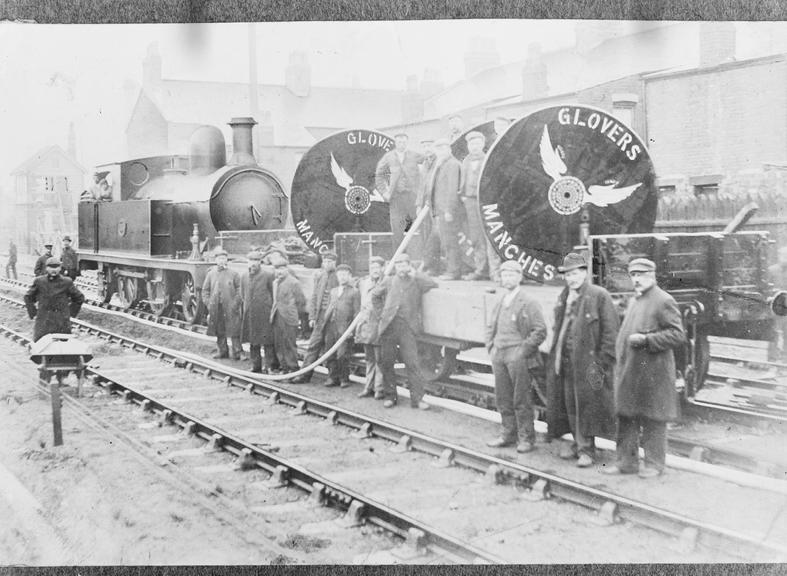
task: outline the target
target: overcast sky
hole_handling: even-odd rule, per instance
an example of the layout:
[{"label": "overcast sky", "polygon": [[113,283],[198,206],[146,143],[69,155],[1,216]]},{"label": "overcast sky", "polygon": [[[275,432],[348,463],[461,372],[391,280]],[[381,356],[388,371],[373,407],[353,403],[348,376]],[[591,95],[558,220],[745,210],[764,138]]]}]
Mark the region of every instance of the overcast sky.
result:
[{"label": "overcast sky", "polygon": [[[142,82],[142,61],[150,43],[157,42],[166,78],[232,81],[248,81],[248,24],[173,25],[28,25],[0,22],[0,130],[0,184],[8,181],[8,173],[40,148],[53,144],[66,145],[69,122],[76,122],[78,158],[89,170],[93,164],[115,160],[123,151],[132,87]],[[425,68],[439,69],[446,87],[464,77],[464,53],[472,36],[494,37],[502,63],[524,59],[529,42],[541,42],[544,52],[574,45],[574,21],[487,21],[341,22],[257,23],[256,28],[259,83],[283,83],[288,56],[293,50],[305,50],[311,64],[313,84],[403,89],[407,75],[421,76]],[[758,33],[739,34],[739,52],[747,53],[747,46]],[[631,33],[642,24],[631,23]],[[756,26],[775,26],[767,22]]]}]

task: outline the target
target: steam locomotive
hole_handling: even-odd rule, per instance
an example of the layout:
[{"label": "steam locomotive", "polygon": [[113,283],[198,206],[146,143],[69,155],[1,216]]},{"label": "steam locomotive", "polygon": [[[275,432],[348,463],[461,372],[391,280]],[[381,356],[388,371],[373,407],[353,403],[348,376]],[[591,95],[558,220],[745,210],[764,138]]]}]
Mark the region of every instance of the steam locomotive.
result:
[{"label": "steam locomotive", "polygon": [[[620,303],[632,292],[625,269],[630,258],[646,256],[659,264],[659,282],[678,300],[691,341],[677,362],[690,392],[700,388],[709,361],[708,335],[719,334],[756,339],[771,338],[774,313],[787,314],[787,295],[775,292],[766,277],[770,242],[766,232],[653,234],[658,199],[654,168],[643,141],[623,123],[602,110],[581,106],[559,106],[536,111],[503,129],[489,122],[473,128],[486,136],[486,153],[477,192],[481,217],[488,238],[502,259],[517,259],[524,266],[527,286],[548,310],[559,292],[554,273],[564,253],[578,249],[587,250],[594,282],[604,285]],[[97,270],[101,293],[107,301],[115,292],[126,307],[144,302],[158,314],[166,314],[179,302],[184,318],[197,323],[201,317],[200,287],[211,264],[203,255],[216,244],[243,237],[230,252],[242,257],[249,245],[261,246],[280,236],[298,233],[306,247],[318,253],[331,247],[361,275],[370,255],[392,255],[387,205],[378,193],[375,167],[384,153],[393,147],[393,138],[370,130],[344,130],[317,143],[301,159],[288,198],[276,176],[256,163],[252,153],[252,118],[233,118],[233,156],[226,162],[223,136],[216,127],[200,127],[191,138],[189,157],[165,156],[131,160],[101,167],[119,187],[112,202],[87,202],[79,205],[80,266]],[[418,345],[426,375],[434,380],[454,372],[458,352],[483,345],[485,326],[499,296],[491,282],[445,282],[424,296],[423,331]],[[468,153],[462,136],[451,147],[460,160]],[[296,231],[284,230],[289,208]],[[307,281],[311,275],[297,269],[296,274]]]}]

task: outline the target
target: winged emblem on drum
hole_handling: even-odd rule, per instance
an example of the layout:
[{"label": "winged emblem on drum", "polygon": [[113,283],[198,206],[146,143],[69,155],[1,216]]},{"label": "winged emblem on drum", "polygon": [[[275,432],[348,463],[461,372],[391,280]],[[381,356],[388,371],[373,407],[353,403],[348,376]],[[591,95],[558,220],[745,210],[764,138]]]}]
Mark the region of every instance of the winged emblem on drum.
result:
[{"label": "winged emblem on drum", "polygon": [[331,170],[338,186],[345,189],[345,206],[352,214],[359,215],[366,213],[369,209],[372,202],[385,202],[380,193],[374,188],[371,192],[363,186],[353,184],[353,178],[339,164],[331,152]]},{"label": "winged emblem on drum", "polygon": [[639,188],[642,183],[622,187],[618,187],[618,182],[613,182],[608,185],[592,185],[586,188],[583,182],[575,177],[567,175],[568,169],[558,147],[553,147],[547,126],[545,124],[540,144],[540,153],[542,166],[544,170],[553,180],[548,192],[549,203],[556,212],[565,215],[573,214],[579,211],[584,203],[589,203],[601,207],[605,207],[625,200]]}]

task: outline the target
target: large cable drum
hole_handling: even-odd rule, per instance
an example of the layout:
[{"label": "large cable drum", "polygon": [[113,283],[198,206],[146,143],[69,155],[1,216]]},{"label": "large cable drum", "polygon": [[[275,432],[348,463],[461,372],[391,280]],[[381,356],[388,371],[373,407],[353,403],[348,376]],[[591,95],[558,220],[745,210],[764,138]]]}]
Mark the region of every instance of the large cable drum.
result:
[{"label": "large cable drum", "polygon": [[503,260],[519,260],[527,277],[539,281],[552,280],[564,255],[581,242],[581,223],[588,222],[590,234],[649,233],[655,224],[657,204],[654,168],[645,145],[633,131],[616,118],[599,109],[582,106],[556,106],[537,111],[515,122],[494,144],[488,153],[479,184],[479,207],[487,236]]},{"label": "large cable drum", "polygon": [[346,130],[328,137],[315,144],[302,158],[296,170],[291,189],[291,212],[295,228],[309,248],[317,252],[324,252],[333,246],[334,234],[338,232],[390,232],[389,206],[375,187],[375,173],[377,164],[384,154],[395,146],[393,139],[383,133],[367,130]]}]

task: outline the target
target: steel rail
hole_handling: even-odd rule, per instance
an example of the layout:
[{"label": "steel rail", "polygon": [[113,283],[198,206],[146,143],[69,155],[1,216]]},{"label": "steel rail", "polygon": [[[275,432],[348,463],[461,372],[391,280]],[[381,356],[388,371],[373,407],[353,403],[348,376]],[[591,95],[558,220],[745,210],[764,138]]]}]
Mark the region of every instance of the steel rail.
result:
[{"label": "steel rail", "polygon": [[[269,402],[290,405],[302,414],[311,414],[324,418],[335,425],[340,424],[356,430],[362,437],[377,437],[397,444],[402,451],[417,451],[436,457],[447,466],[456,465],[481,472],[497,483],[509,483],[529,489],[529,499],[542,499],[554,497],[593,509],[610,517],[627,521],[696,543],[729,550],[731,546],[744,547],[751,558],[754,552],[766,551],[787,558],[787,548],[759,540],[750,535],[687,517],[677,513],[536,469],[489,455],[299,394],[265,381],[264,377],[254,378],[242,374],[238,371],[208,361],[185,357],[175,352],[107,331],[72,318],[72,323],[85,332],[155,357],[161,360],[222,381],[227,385],[242,388],[253,394],[264,396]],[[0,295],[1,299],[20,305],[17,301]]]},{"label": "steel rail", "polygon": [[[211,449],[226,451],[236,456],[238,467],[245,470],[257,467],[271,475],[271,483],[277,485],[289,485],[309,494],[313,502],[345,511],[348,526],[359,525],[364,522],[373,524],[419,547],[428,546],[434,548],[433,552],[468,562],[505,563],[501,558],[427,525],[399,511],[371,499],[351,489],[332,481],[278,455],[246,441],[184,411],[146,394],[103,373],[99,370],[89,366],[85,369],[89,379],[95,384],[123,397],[126,402],[136,404],[145,411],[158,415],[162,423],[177,425],[190,435],[200,438],[208,442]],[[0,324],[0,334],[23,346],[31,345],[30,339]]]}]

